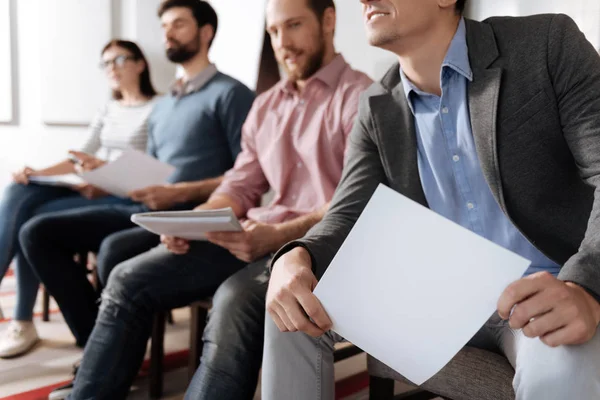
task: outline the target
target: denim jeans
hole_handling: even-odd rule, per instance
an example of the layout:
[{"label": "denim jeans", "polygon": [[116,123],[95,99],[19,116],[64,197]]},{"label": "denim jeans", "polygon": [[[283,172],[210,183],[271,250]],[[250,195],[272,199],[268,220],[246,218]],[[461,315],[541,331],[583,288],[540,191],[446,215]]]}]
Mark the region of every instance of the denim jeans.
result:
[{"label": "denim jeans", "polygon": [[35,216],[50,212],[73,209],[92,205],[107,204],[132,203],[130,200],[109,196],[104,197],[94,200],[88,200],[72,190],[65,188],[37,185],[33,184],[23,185],[12,183],[4,190],[0,203],[0,282],[4,276],[12,260],[14,259],[17,284],[17,299],[14,319],[25,321],[32,320],[34,307],[39,285],[38,280],[27,261],[24,257],[18,240],[20,228],[28,221]]},{"label": "denim jeans", "polygon": [[151,333],[153,317],[156,312],[186,306],[193,302],[213,295],[220,284],[233,274],[243,268],[246,264],[232,256],[227,250],[207,242],[192,242],[189,252],[185,255],[176,255],[171,253],[162,245],[120,264],[112,271],[103,294],[98,319],[86,345],[83,358],[74,383],[74,389],[69,399],[105,399],[116,400],[126,398],[130,387],[142,363],[147,343]]},{"label": "denim jeans", "polygon": [[[20,233],[20,240],[23,252],[34,272],[57,302],[68,325],[75,337],[78,345],[83,346],[92,330],[98,311],[98,294],[87,278],[87,270],[73,260],[73,255],[77,253],[98,252],[105,238],[116,233],[136,227],[130,219],[131,214],[146,210],[143,205],[111,205],[109,206],[98,206],[45,214],[35,217],[23,226]],[[150,248],[158,244],[158,236],[147,234],[147,244],[142,243],[142,247]],[[103,270],[99,276],[107,275]],[[108,269],[105,265],[101,269]],[[99,255],[101,259],[106,257]]]},{"label": "denim jeans", "polygon": [[266,295],[269,277],[268,265],[270,257],[251,264],[231,277],[220,286],[213,298],[213,306],[209,314],[208,322],[203,337],[204,344],[200,365],[186,393],[185,400],[251,400],[256,390],[262,360]]}]

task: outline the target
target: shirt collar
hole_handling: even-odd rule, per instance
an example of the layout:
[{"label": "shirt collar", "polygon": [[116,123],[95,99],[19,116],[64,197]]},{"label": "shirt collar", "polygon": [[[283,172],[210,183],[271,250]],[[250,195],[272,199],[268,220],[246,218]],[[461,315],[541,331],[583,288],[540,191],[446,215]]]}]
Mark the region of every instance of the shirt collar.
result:
[{"label": "shirt collar", "polygon": [[[450,68],[463,76],[471,82],[473,79],[473,73],[470,65],[466,34],[466,25],[463,17],[461,18],[456,32],[451,42],[448,50],[442,64],[441,79],[442,79],[445,69]],[[406,76],[400,66],[400,74],[405,94],[412,109],[412,104],[410,100],[410,93],[413,92],[420,94],[422,93]]]},{"label": "shirt collar", "polygon": [[177,97],[182,97],[198,91],[204,87],[218,72],[217,67],[213,64],[211,64],[203,70],[192,78],[186,81],[179,79],[171,85],[171,92],[172,96]]},{"label": "shirt collar", "polygon": [[[307,80],[306,85],[307,86],[311,85],[311,83],[318,80],[326,84],[328,87],[333,88],[337,87],[343,71],[348,65],[342,54],[337,54],[333,60],[328,64],[319,69],[316,73]],[[280,89],[287,93],[292,93],[296,92],[293,81],[287,80],[282,81]]]}]

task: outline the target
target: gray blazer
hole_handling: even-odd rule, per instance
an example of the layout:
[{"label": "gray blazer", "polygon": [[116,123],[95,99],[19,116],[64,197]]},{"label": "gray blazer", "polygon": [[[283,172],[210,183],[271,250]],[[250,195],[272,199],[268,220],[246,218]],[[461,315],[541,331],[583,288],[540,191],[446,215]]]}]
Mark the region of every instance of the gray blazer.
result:
[{"label": "gray blazer", "polygon": [[[600,195],[598,191],[600,175],[600,57],[571,19],[564,15],[539,15],[520,18],[505,17],[488,19],[482,22],[466,21],[469,56],[474,78],[468,89],[470,115],[476,147],[484,174],[494,196],[502,209],[521,232],[543,253],[562,266],[560,279],[577,283],[589,290],[596,298],[600,298]],[[398,65],[394,65],[380,82],[373,84],[362,96],[357,120],[350,136],[347,161],[330,209],[325,218],[302,239],[286,245],[274,258],[296,246],[303,246],[310,252],[317,278],[322,276],[378,185],[382,183],[421,204],[427,206],[419,175],[414,121],[400,81]],[[369,265],[364,265],[365,273],[369,273]]]}]

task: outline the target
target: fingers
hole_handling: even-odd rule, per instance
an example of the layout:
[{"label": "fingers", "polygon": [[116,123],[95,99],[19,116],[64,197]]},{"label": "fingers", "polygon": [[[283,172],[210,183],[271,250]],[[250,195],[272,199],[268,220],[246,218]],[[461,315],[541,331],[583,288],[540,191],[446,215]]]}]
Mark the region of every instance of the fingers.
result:
[{"label": "fingers", "polygon": [[135,201],[142,202],[144,198],[146,193],[144,189],[140,189],[142,190],[138,190],[130,192],[127,194],[129,198],[130,198]]},{"label": "fingers", "polygon": [[510,317],[510,327],[514,329],[520,329],[527,325],[532,318],[540,316],[547,313],[552,310],[557,299],[553,290],[546,290],[540,292],[521,302],[516,305]]},{"label": "fingers", "polygon": [[506,320],[509,319],[511,310],[513,306],[523,301],[549,286],[556,283],[556,279],[550,274],[546,272],[540,272],[521,279],[513,283],[507,287],[501,296],[498,302],[498,312],[501,318]]},{"label": "fingers", "polygon": [[305,312],[303,311],[298,303],[292,299],[290,299],[282,303],[281,304],[285,312],[285,315],[289,318],[295,329],[294,331],[300,331],[314,337],[318,337],[324,334],[326,332],[319,328],[316,324],[309,320],[309,319]]},{"label": "fingers", "polygon": [[288,317],[284,309],[278,304],[273,304],[273,312],[270,314],[276,322],[276,324],[282,332],[296,332],[297,330],[294,325]]},{"label": "fingers", "polygon": [[548,346],[553,348],[564,345],[574,345],[586,343],[584,342],[586,341],[581,339],[577,328],[573,326],[566,326],[540,337],[541,341]]},{"label": "fingers", "polygon": [[165,236],[161,236],[161,241],[167,248],[171,252],[178,255],[182,255],[188,253],[190,246],[189,241],[180,238]]},{"label": "fingers", "polygon": [[323,307],[317,298],[313,293],[302,293],[297,295],[298,302],[299,302],[305,312],[320,329],[323,332],[330,330],[333,324]]},{"label": "fingers", "polygon": [[212,242],[218,242],[225,243],[229,242],[231,243],[236,242],[240,242],[246,240],[246,236],[244,232],[208,232],[207,235],[207,239]]},{"label": "fingers", "polygon": [[561,317],[558,312],[552,312],[533,318],[523,329],[523,334],[527,337],[532,338],[541,337],[549,334],[559,329],[563,328],[567,324],[563,323],[563,322]]}]

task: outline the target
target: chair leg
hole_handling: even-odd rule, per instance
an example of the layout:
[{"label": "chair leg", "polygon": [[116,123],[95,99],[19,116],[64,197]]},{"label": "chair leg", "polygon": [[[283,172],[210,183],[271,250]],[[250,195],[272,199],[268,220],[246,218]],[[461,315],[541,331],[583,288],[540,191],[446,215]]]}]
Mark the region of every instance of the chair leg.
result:
[{"label": "chair leg", "polygon": [[163,387],[163,371],[164,349],[164,341],[166,320],[166,316],[164,312],[160,312],[155,315],[152,332],[149,379],[149,395],[151,399],[159,399],[162,397]]},{"label": "chair leg", "polygon": [[203,346],[202,337],[206,323],[208,309],[198,304],[192,304],[190,307],[191,314],[190,325],[191,323],[190,332],[190,348],[188,366],[188,377],[190,381],[193,377],[200,363],[200,358],[202,354],[202,350]]},{"label": "chair leg", "polygon": [[395,382],[391,379],[369,376],[369,400],[393,400],[394,396],[394,388]]},{"label": "chair leg", "polygon": [[42,305],[43,309],[42,310],[42,319],[45,323],[49,321],[49,311],[50,295],[45,286],[44,285],[42,296],[43,294]]}]

